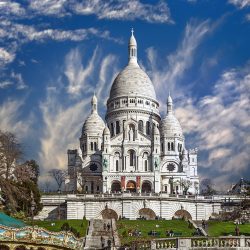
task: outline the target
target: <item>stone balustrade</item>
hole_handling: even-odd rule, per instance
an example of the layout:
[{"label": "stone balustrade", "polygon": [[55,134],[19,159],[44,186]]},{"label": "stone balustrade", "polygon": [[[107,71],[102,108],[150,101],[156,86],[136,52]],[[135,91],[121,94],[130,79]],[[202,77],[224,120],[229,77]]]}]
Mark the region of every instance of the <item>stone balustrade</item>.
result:
[{"label": "stone balustrade", "polygon": [[227,249],[234,248],[232,249],[250,250],[250,237],[240,236],[241,237],[229,236],[224,237],[208,237],[204,238],[204,237],[181,238],[168,238],[156,239],[151,241],[137,242],[137,248],[142,250],[147,249],[175,249],[184,250],[188,249],[192,250],[199,249]]}]

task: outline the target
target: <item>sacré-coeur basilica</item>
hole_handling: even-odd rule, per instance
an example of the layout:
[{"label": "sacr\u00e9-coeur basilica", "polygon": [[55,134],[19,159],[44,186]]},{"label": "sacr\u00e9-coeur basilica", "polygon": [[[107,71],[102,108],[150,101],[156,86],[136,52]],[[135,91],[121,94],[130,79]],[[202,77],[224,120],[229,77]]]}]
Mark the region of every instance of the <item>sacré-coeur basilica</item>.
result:
[{"label": "sacr\u00e9-coeur basilica", "polygon": [[92,108],[91,113],[86,120],[83,125],[79,149],[68,150],[68,176],[65,183],[67,191],[79,191],[88,193],[113,192],[152,192],[156,193],[163,192],[170,194],[183,194],[188,193],[195,194],[199,193],[199,178],[197,172],[197,149],[186,150],[185,141],[181,126],[174,114],[173,102],[171,96],[167,97],[167,113],[163,119],[159,114],[159,104],[157,100],[154,87],[149,77],[139,66],[137,60],[137,43],[132,30],[128,45],[129,63],[116,77],[112,85],[107,103],[106,122],[98,115],[98,100],[94,94],[91,102]]}]

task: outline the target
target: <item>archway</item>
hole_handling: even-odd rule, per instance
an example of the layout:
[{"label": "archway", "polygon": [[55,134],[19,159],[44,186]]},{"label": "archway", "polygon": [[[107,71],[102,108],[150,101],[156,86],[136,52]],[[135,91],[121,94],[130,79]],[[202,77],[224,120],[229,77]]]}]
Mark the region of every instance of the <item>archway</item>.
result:
[{"label": "archway", "polygon": [[136,185],[135,181],[128,181],[126,186],[126,190],[132,192],[136,192]]},{"label": "archway", "polygon": [[175,218],[185,218],[186,220],[191,219],[192,219],[192,217],[190,213],[187,211],[182,209],[177,211],[176,211],[174,215]]},{"label": "archway", "polygon": [[10,250],[10,248],[8,246],[4,245],[0,245],[0,249],[3,250]]},{"label": "archway", "polygon": [[115,192],[121,192],[121,183],[118,181],[114,181],[111,186],[111,192],[117,193]]},{"label": "archway", "polygon": [[146,218],[148,220],[155,220],[156,216],[155,212],[151,209],[149,208],[143,208],[139,210],[139,213],[140,217]]},{"label": "archway", "polygon": [[152,191],[152,187],[150,182],[148,181],[144,181],[142,184],[141,192],[144,193],[150,193]]},{"label": "archway", "polygon": [[103,219],[113,219],[117,220],[118,219],[118,215],[117,214],[113,209],[105,208],[106,209],[102,210],[101,214]]},{"label": "archway", "polygon": [[21,245],[19,246],[18,246],[14,249],[17,250],[27,250],[25,246]]}]

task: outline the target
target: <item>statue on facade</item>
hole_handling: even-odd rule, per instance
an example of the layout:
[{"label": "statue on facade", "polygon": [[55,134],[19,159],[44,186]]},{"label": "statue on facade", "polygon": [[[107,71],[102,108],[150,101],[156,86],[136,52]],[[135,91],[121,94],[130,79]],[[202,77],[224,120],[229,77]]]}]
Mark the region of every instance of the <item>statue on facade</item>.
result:
[{"label": "statue on facade", "polygon": [[105,157],[103,160],[103,165],[104,169],[107,169],[108,165],[108,161]]},{"label": "statue on facade", "polygon": [[157,169],[159,165],[159,158],[157,157],[155,157],[155,163],[154,161],[155,169]]},{"label": "statue on facade", "polygon": [[129,141],[134,141],[134,132],[132,127],[131,126],[128,133],[129,137]]}]

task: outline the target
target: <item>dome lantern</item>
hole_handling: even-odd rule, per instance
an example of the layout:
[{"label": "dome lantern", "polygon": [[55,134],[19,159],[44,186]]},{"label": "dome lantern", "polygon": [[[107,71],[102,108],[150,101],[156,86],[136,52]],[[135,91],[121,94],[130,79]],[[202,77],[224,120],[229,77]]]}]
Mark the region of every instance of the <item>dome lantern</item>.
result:
[{"label": "dome lantern", "polygon": [[92,113],[97,113],[97,98],[95,94],[94,92],[94,94],[91,101],[92,109]]},{"label": "dome lantern", "polygon": [[132,27],[131,31],[131,35],[128,46],[129,60],[129,64],[133,64],[138,65],[137,62],[137,44],[136,40],[134,36],[134,31]]},{"label": "dome lantern", "polygon": [[170,92],[169,95],[167,99],[167,114],[169,114],[173,113],[173,103],[172,99],[170,95]]}]

